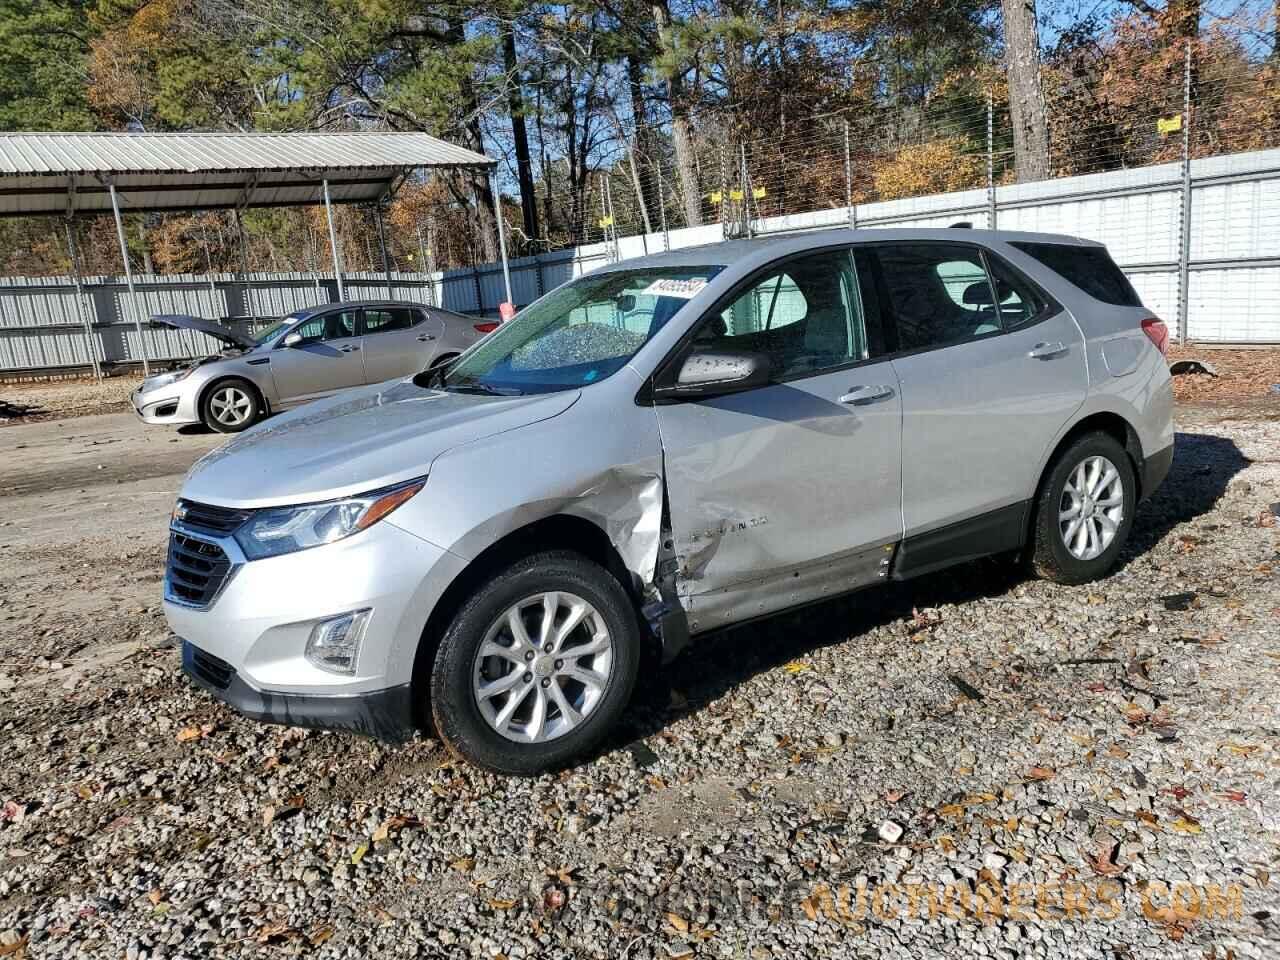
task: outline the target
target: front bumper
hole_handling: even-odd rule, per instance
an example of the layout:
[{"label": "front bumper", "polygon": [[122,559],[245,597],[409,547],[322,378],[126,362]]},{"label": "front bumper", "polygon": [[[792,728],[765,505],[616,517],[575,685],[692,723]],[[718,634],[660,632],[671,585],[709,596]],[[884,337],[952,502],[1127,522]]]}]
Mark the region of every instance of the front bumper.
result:
[{"label": "front bumper", "polygon": [[[219,669],[188,673],[202,686],[243,713],[267,721],[356,731],[399,740],[414,720],[408,697],[421,637],[431,611],[466,561],[386,521],[329,545],[247,562],[231,538],[212,535],[175,523],[174,530],[221,546],[232,567],[208,606],[195,606],[174,595],[167,572],[164,609],[171,631],[184,641],[184,661],[212,663]],[[305,656],[306,642],[316,621],[364,608],[372,609],[352,674],[340,674],[320,668]]]},{"label": "front bumper", "polygon": [[404,742],[412,737],[417,726],[410,684],[348,696],[310,695],[256,689],[246,682],[231,665],[183,640],[183,670],[195,684],[249,718],[273,724],[350,732],[390,742]]},{"label": "front bumper", "polygon": [[201,422],[196,406],[195,398],[175,383],[147,391],[140,387],[135,389],[130,395],[130,402],[135,412],[142,421],[149,424],[166,425],[184,425]]}]

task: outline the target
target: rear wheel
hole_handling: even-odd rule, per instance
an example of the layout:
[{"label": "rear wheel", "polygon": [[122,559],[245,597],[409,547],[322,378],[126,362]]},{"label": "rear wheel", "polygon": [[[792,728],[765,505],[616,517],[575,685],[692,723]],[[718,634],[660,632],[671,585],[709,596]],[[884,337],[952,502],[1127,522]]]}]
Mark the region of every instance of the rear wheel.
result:
[{"label": "rear wheel", "polygon": [[570,551],[549,551],[521,560],[487,580],[457,613],[439,644],[430,678],[431,707],[437,731],[450,750],[477,765],[499,773],[531,775],[561,766],[594,748],[617,720],[631,696],[638,667],[641,642],[635,614],[619,582],[603,568]]},{"label": "rear wheel", "polygon": [[1136,476],[1127,452],[1114,438],[1101,432],[1083,435],[1058,455],[1046,474],[1036,503],[1032,565],[1038,576],[1063,584],[1080,584],[1103,577],[1113,569],[1131,530],[1136,503]]},{"label": "rear wheel", "polygon": [[206,392],[201,405],[201,414],[205,425],[218,432],[229,433],[243,431],[259,419],[262,409],[256,390],[248,381],[237,378],[218,381]]}]

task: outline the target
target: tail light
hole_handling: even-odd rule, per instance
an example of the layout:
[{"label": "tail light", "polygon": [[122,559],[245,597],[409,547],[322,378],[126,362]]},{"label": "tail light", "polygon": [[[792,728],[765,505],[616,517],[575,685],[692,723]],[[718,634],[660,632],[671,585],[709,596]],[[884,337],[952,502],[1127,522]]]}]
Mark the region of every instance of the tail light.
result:
[{"label": "tail light", "polygon": [[1163,321],[1155,317],[1149,317],[1141,321],[1141,328],[1143,332],[1163,355],[1167,355],[1167,351],[1169,340],[1169,330]]},{"label": "tail light", "polygon": [[474,324],[474,329],[481,334],[486,334],[490,333],[498,328],[501,323],[497,321],[492,321]]}]

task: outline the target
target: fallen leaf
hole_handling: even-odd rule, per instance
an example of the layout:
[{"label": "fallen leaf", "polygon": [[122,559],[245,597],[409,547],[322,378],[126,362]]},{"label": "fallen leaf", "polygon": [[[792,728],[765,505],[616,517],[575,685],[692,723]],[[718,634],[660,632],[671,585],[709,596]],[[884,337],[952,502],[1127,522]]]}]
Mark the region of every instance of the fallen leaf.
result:
[{"label": "fallen leaf", "polygon": [[21,938],[10,944],[0,944],[0,956],[25,956],[25,949],[28,943],[29,935],[23,935]]},{"label": "fallen leaf", "polygon": [[1034,781],[1042,781],[1052,779],[1056,774],[1055,769],[1039,766],[1034,766],[1026,774],[1026,779]]},{"label": "fallen leaf", "polygon": [[153,906],[159,904],[164,898],[163,892],[158,888],[153,888],[148,894],[148,899]]},{"label": "fallen leaf", "polygon": [[331,939],[335,931],[333,925],[329,924],[325,924],[318,927],[309,934],[307,938],[311,945],[317,946]]},{"label": "fallen leaf", "polygon": [[1232,743],[1225,743],[1224,746],[1231,752],[1237,755],[1244,756],[1248,756],[1261,748],[1257,745],[1253,745]]},{"label": "fallen leaf", "polygon": [[207,723],[202,725],[193,725],[185,727],[179,730],[176,736],[176,741],[180,743],[185,742],[202,739],[214,731],[215,725],[211,723]]},{"label": "fallen leaf", "polygon": [[686,919],[675,913],[667,912],[666,917],[667,921],[673,929],[681,933],[687,932],[689,928],[689,923]]},{"label": "fallen leaf", "polygon": [[1179,785],[1171,788],[1164,788],[1163,792],[1171,795],[1179,801],[1190,795],[1190,792],[1186,788]]},{"label": "fallen leaf", "polygon": [[1158,828],[1158,816],[1150,811],[1142,810],[1138,810],[1135,814],[1136,818],[1152,827]]},{"label": "fallen leaf", "polygon": [[1223,795],[1225,799],[1238,803],[1244,803],[1246,800],[1246,794],[1242,792],[1232,790],[1230,791],[1225,791]]},{"label": "fallen leaf", "polygon": [[901,800],[906,796],[905,792],[898,790],[892,790],[884,793],[884,800],[891,804],[895,804]]},{"label": "fallen leaf", "polygon": [[300,812],[305,804],[305,798],[301,795],[295,795],[279,805],[269,805],[263,808],[262,817],[264,827],[270,826],[273,822],[284,820]]},{"label": "fallen leaf", "polygon": [[373,842],[381,842],[387,840],[390,835],[407,827],[421,826],[421,821],[413,817],[397,815],[387,818],[376,828],[371,837]]},{"label": "fallen leaf", "polygon": [[467,857],[456,859],[450,864],[451,868],[462,873],[469,873],[473,871],[475,866],[475,858]]},{"label": "fallen leaf", "polygon": [[1112,862],[1112,848],[1103,848],[1094,856],[1088,859],[1088,864],[1092,870],[1100,876],[1113,877],[1117,876],[1124,872],[1125,867]]},{"label": "fallen leaf", "polygon": [[802,661],[797,660],[789,662],[784,665],[784,670],[790,674],[797,674],[809,670],[810,666]]},{"label": "fallen leaf", "polygon": [[1107,755],[1113,758],[1120,759],[1125,759],[1130,755],[1129,752],[1120,747],[1119,745],[1113,744],[1107,751]]},{"label": "fallen leaf", "polygon": [[505,899],[490,899],[487,904],[493,909],[503,911],[511,910],[517,905],[518,901]]},{"label": "fallen leaf", "polygon": [[1172,829],[1178,832],[1193,835],[1202,833],[1202,829],[1198,822],[1190,819],[1180,817],[1172,821],[1170,825]]},{"label": "fallen leaf", "polygon": [[352,853],[350,859],[351,865],[358,865],[369,849],[367,844],[359,844]]}]

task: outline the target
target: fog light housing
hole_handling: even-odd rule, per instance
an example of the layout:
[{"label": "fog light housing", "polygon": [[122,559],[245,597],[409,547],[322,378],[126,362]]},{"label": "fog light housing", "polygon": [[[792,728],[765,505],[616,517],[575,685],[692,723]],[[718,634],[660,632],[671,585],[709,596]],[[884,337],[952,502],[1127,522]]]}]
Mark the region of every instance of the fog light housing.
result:
[{"label": "fog light housing", "polygon": [[360,646],[372,611],[367,608],[346,613],[317,622],[313,627],[305,648],[305,656],[314,665],[329,672],[348,675],[355,673]]}]

